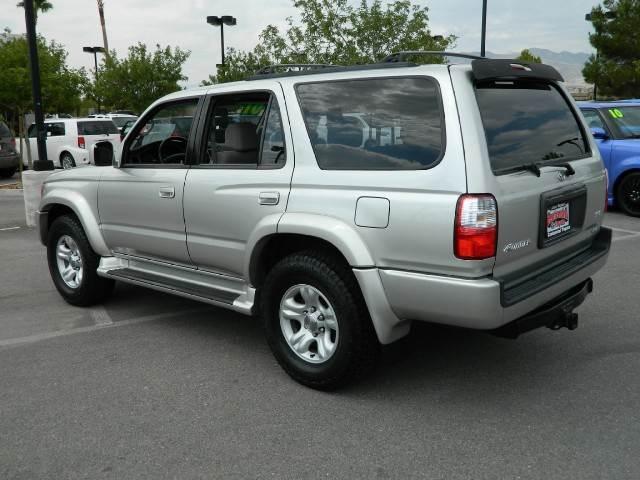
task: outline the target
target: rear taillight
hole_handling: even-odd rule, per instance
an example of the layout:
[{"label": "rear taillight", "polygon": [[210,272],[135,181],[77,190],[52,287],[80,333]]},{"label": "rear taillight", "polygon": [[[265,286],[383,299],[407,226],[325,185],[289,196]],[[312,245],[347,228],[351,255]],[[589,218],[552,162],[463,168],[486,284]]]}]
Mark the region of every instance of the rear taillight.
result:
[{"label": "rear taillight", "polygon": [[85,140],[83,136],[78,136],[78,140],[77,141],[78,147],[84,149],[85,147]]},{"label": "rear taillight", "polygon": [[497,204],[493,195],[483,194],[478,195],[462,195],[457,202],[454,233],[454,253],[457,258],[468,260],[479,260],[494,257],[496,253],[497,237]]}]

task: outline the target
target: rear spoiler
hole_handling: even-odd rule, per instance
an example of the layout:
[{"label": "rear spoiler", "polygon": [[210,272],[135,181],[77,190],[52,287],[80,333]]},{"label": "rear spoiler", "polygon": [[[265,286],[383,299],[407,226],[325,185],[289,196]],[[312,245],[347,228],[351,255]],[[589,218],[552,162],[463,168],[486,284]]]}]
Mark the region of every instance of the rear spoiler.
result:
[{"label": "rear spoiler", "polygon": [[554,67],[545,64],[524,62],[516,59],[492,59],[484,58],[482,59],[476,59],[471,62],[472,69],[475,79],[479,81],[486,80],[506,80],[529,79],[549,81],[556,81],[565,82],[560,73]]}]

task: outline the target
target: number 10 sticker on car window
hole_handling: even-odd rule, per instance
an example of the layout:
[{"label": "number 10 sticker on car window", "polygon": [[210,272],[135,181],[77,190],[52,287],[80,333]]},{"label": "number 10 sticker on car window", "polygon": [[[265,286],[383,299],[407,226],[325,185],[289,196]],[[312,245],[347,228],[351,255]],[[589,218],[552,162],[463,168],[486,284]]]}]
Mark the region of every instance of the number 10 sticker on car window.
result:
[{"label": "number 10 sticker on car window", "polygon": [[610,109],[608,110],[612,118],[623,118],[624,116],[623,112],[620,110],[616,108],[614,109]]}]

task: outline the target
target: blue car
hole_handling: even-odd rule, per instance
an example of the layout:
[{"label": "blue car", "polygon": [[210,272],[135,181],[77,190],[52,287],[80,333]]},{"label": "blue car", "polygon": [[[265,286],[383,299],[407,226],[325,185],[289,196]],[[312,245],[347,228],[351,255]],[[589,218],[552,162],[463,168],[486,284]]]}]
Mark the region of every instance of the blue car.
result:
[{"label": "blue car", "polygon": [[612,102],[579,102],[579,106],[586,120],[597,143],[609,177],[608,192],[608,204],[617,206],[628,215],[640,217],[640,101],[636,100]]}]

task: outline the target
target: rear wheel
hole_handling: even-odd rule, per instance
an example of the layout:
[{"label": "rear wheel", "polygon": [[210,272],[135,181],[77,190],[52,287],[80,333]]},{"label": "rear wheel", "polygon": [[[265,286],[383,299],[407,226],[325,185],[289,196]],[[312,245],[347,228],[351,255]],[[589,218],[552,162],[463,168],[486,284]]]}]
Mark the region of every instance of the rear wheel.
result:
[{"label": "rear wheel", "polygon": [[631,172],[623,177],[618,186],[616,193],[617,204],[623,212],[631,216],[640,217],[640,172]]},{"label": "rear wheel", "polygon": [[268,275],[261,293],[261,310],[269,346],[280,365],[295,380],[309,387],[326,390],[338,388],[348,382],[366,374],[373,366],[379,349],[378,341],[356,281],[349,267],[330,255],[314,252],[303,252],[290,255],[276,264]]},{"label": "rear wheel", "polygon": [[0,169],[0,178],[10,178],[14,175],[17,170],[18,169],[14,167],[12,168],[6,168]]},{"label": "rear wheel", "polygon": [[75,161],[72,155],[66,152],[62,154],[60,159],[61,165],[63,169],[68,169],[73,168],[76,166]]},{"label": "rear wheel", "polygon": [[114,280],[98,277],[97,272],[100,257],[92,250],[85,233],[76,217],[69,215],[64,215],[54,220],[49,231],[47,243],[47,254],[50,273],[55,286],[64,299],[70,304],[80,306],[86,306],[101,302],[111,294],[114,286]]}]

